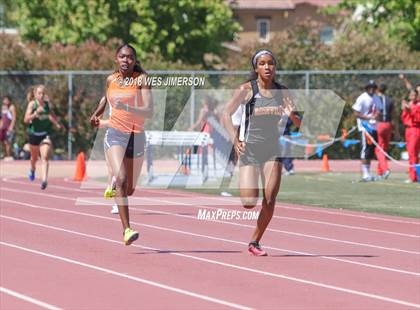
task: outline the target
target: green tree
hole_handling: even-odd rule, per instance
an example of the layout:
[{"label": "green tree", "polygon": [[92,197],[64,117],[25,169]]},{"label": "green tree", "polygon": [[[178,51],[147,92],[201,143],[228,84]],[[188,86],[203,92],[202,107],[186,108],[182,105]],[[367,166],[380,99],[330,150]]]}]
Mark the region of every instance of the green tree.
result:
[{"label": "green tree", "polygon": [[240,53],[232,54],[226,63],[226,70],[251,69],[250,58],[257,49],[268,48],[274,52],[279,60],[278,69],[283,70],[375,70],[398,69],[420,69],[420,51],[413,51],[404,43],[395,38],[391,38],[386,35],[385,29],[374,29],[370,28],[363,32],[350,28],[345,31],[338,33],[333,43],[329,45],[322,43],[319,33],[322,26],[311,23],[303,22],[294,27],[281,33],[268,43],[258,43],[243,49]]},{"label": "green tree", "polygon": [[141,56],[152,53],[159,53],[170,61],[181,60],[188,63],[202,63],[204,53],[211,53],[218,54],[222,53],[221,42],[233,40],[235,32],[239,30],[239,24],[233,20],[230,8],[221,0],[180,0],[176,1],[156,0],[97,0],[93,1],[75,0],[17,0],[17,18],[19,22],[21,35],[26,40],[31,40],[48,45],[55,43],[68,44],[80,44],[88,40],[104,43],[110,39],[115,38],[134,44],[139,50]]},{"label": "green tree", "polygon": [[17,22],[14,17],[12,13],[16,11],[16,6],[14,2],[10,0],[0,0],[0,27],[8,28],[12,28],[17,26]]},{"label": "green tree", "polygon": [[339,4],[338,9],[346,9],[355,12],[360,19],[359,23],[357,24],[361,29],[378,28],[383,28],[388,35],[408,43],[411,48],[416,50],[420,50],[420,1],[416,0],[345,0]]}]

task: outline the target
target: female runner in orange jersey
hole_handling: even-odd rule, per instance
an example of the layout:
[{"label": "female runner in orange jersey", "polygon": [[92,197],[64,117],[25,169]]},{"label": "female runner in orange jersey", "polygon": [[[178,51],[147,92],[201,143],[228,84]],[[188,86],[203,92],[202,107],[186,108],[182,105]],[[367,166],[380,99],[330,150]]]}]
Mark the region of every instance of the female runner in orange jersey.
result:
[{"label": "female runner in orange jersey", "polygon": [[[112,108],[112,113],[109,119],[108,126],[104,140],[104,148],[116,180],[116,201],[124,232],[124,245],[129,245],[138,238],[139,234],[130,227],[128,203],[128,197],[134,193],[143,162],[145,142],[144,123],[145,118],[150,118],[153,114],[153,107],[151,91],[150,87],[141,81],[146,81],[146,73],[141,67],[137,59],[136,50],[130,44],[124,44],[117,49],[116,56],[117,70],[106,79],[106,93],[107,101]],[[100,119],[91,120],[97,127],[100,123]]]}]

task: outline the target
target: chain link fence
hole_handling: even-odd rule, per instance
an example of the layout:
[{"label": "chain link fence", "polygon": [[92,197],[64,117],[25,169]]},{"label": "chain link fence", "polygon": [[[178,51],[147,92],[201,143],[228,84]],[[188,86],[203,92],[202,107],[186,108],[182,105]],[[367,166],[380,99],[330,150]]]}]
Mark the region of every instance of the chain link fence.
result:
[{"label": "chain link fence", "polygon": [[[97,132],[90,127],[89,118],[100,99],[105,93],[105,80],[110,71],[0,71],[0,96],[10,95],[17,108],[16,141],[17,146],[21,147],[27,142],[26,125],[22,122],[27,103],[26,96],[30,87],[40,84],[44,84],[53,107],[54,111],[59,117],[66,130],[55,130],[52,135],[57,157],[68,159],[74,159],[76,154],[80,151],[90,152]],[[350,71],[277,71],[278,80],[290,89],[328,89],[333,91],[345,100],[346,104],[341,121],[341,127],[349,128],[355,125],[355,120],[352,114],[351,107],[356,97],[363,92],[363,88],[368,80],[374,80],[378,83],[384,83],[388,85],[387,94],[395,100],[397,114],[401,112],[400,103],[401,99],[407,96],[408,92],[404,84],[399,78],[399,74],[403,73],[414,86],[420,83],[420,70],[369,70],[365,71],[354,70]],[[161,86],[156,89],[166,89],[166,100],[163,113],[164,125],[164,130],[171,130],[177,122],[185,125],[184,130],[196,121],[202,104],[200,97],[196,95],[198,89],[206,89],[235,89],[249,77],[249,71],[156,71],[150,70],[149,75],[163,78],[172,77],[203,77],[205,82],[203,86],[192,86],[170,87]],[[334,158],[358,158],[357,146],[344,149],[339,144],[335,144],[326,151]],[[188,107],[190,113],[185,113],[184,107]],[[220,107],[226,102],[220,102]],[[401,134],[404,129],[400,127]]]}]

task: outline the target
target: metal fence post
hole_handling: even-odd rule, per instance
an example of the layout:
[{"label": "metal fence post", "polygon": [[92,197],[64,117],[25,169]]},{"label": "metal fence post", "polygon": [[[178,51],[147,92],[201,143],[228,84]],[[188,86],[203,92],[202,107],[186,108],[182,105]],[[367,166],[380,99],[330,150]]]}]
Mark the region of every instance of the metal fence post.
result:
[{"label": "metal fence post", "polygon": [[[194,123],[195,119],[195,88],[194,83],[192,83],[191,88],[191,98],[190,115],[190,125],[191,127]],[[194,82],[195,75],[196,74],[192,73],[192,79]]]},{"label": "metal fence post", "polygon": [[72,104],[73,84],[73,75],[70,73],[68,76],[68,135],[67,139],[68,151],[68,160],[72,159],[72,109]]},{"label": "metal fence post", "polygon": [[307,71],[305,73],[305,94],[307,95],[309,94],[310,84],[310,73],[311,72]]}]

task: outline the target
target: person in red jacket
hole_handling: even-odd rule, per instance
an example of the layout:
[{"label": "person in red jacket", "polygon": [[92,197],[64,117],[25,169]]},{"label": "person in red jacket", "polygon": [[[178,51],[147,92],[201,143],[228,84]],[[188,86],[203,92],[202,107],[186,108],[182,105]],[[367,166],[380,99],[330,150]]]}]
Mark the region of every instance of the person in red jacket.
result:
[{"label": "person in red jacket", "polygon": [[420,140],[420,102],[417,90],[414,89],[410,91],[409,98],[409,103],[405,100],[402,101],[402,112],[401,119],[403,123],[406,128],[405,133],[406,142],[406,146],[409,157],[409,162],[410,166],[409,171],[409,180],[406,182],[414,182],[418,181],[414,165],[419,164]]}]

